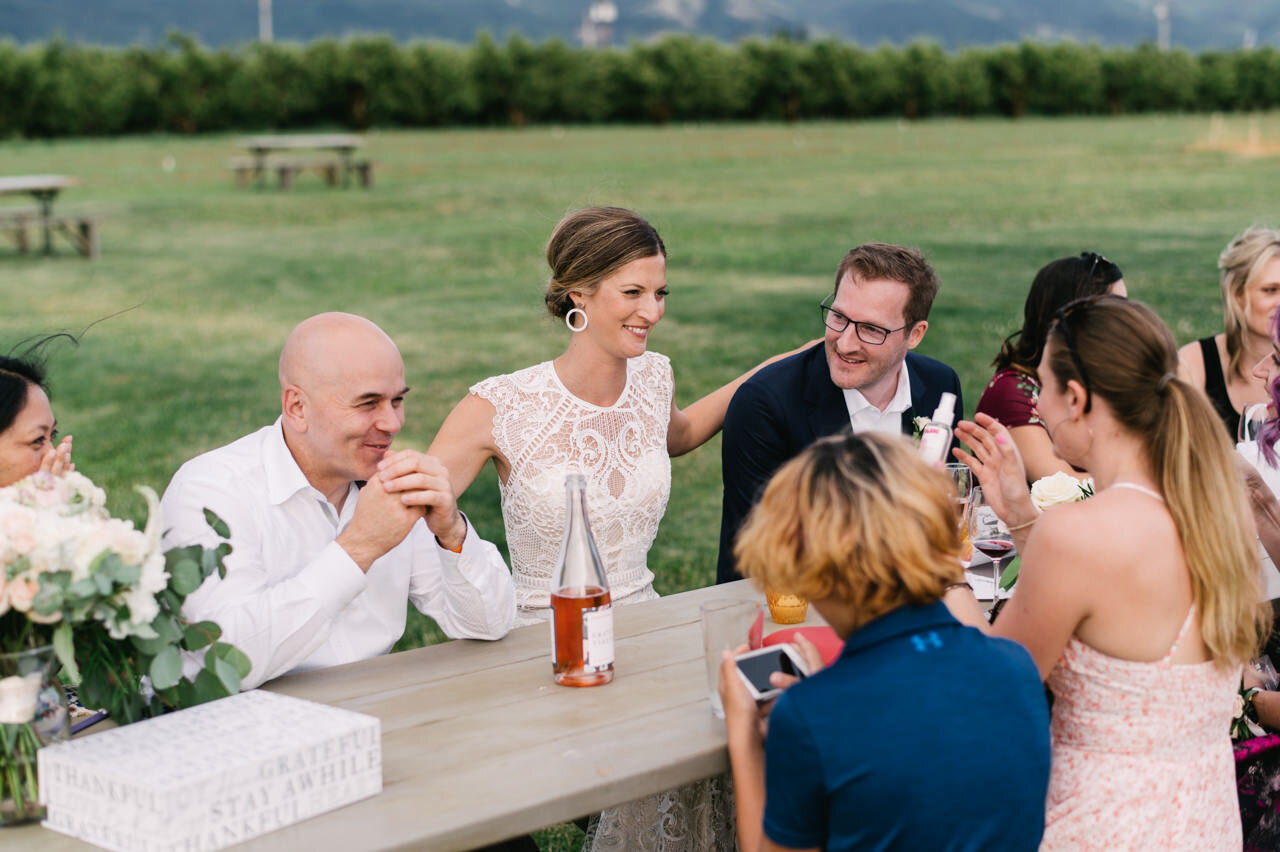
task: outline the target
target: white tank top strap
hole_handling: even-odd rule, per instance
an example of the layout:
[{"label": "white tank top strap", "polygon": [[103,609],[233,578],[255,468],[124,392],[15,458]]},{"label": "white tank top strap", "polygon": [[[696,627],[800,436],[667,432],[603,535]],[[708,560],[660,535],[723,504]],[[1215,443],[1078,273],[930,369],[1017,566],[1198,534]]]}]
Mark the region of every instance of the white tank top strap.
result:
[{"label": "white tank top strap", "polygon": [[1123,488],[1137,491],[1163,503],[1164,499],[1160,493],[1150,488],[1140,484],[1126,481],[1118,481],[1111,484],[1110,488]]},{"label": "white tank top strap", "polygon": [[1167,662],[1172,658],[1194,620],[1196,613],[1196,607],[1193,602],[1178,633],[1168,651],[1161,662]]}]

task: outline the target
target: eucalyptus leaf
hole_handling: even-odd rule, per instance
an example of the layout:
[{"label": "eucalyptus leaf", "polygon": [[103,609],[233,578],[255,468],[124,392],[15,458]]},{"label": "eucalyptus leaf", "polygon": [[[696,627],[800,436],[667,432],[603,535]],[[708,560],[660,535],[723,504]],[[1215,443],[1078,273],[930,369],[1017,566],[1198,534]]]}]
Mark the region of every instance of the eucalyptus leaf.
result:
[{"label": "eucalyptus leaf", "polygon": [[184,547],[173,548],[165,552],[166,569],[171,572],[174,565],[179,561],[185,558],[187,559],[198,560],[203,550],[199,545],[192,545]]},{"label": "eucalyptus leaf", "polygon": [[224,539],[230,538],[230,531],[228,525],[215,513],[207,508],[203,509],[205,520],[218,536]]},{"label": "eucalyptus leaf", "polygon": [[62,590],[56,586],[42,586],[33,601],[32,607],[35,611],[43,615],[51,615],[62,608],[63,594]]},{"label": "eucalyptus leaf", "polygon": [[78,686],[81,680],[80,672],[75,660],[74,643],[74,636],[71,623],[64,619],[55,630],[53,636],[53,647],[71,686]]},{"label": "eucalyptus leaf", "polygon": [[140,652],[148,656],[154,656],[160,653],[164,648],[171,644],[158,636],[151,638],[145,638],[135,635],[130,637],[131,644]]},{"label": "eucalyptus leaf", "polygon": [[182,670],[182,658],[177,648],[173,646],[167,646],[158,653],[151,662],[149,673],[154,687],[158,690],[168,689],[176,685],[181,678]]},{"label": "eucalyptus leaf", "polygon": [[221,635],[221,630],[215,622],[204,621],[196,624],[188,625],[183,628],[184,632],[183,646],[186,650],[194,651],[205,647],[216,641]]},{"label": "eucalyptus leaf", "polygon": [[170,570],[170,588],[177,594],[184,598],[199,588],[204,578],[201,572],[200,565],[194,560],[187,558],[178,561]]},{"label": "eucalyptus leaf", "polygon": [[227,692],[225,687],[213,672],[206,668],[200,670],[194,683],[196,703],[203,703],[227,697],[232,693]]},{"label": "eucalyptus leaf", "polygon": [[241,678],[247,677],[252,669],[252,664],[249,658],[241,651],[233,645],[222,642],[215,642],[211,649],[211,653],[222,660],[232,665],[239,673]]},{"label": "eucalyptus leaf", "polygon": [[114,578],[117,583],[127,586],[135,586],[141,577],[141,567],[136,565],[131,565],[120,562],[116,566],[114,572]]},{"label": "eucalyptus leaf", "polygon": [[1000,587],[1003,591],[1011,589],[1018,579],[1020,566],[1020,559],[1015,557],[1013,561],[1003,569],[1001,577]]},{"label": "eucalyptus leaf", "polygon": [[67,590],[68,593],[76,598],[91,598],[95,596],[97,592],[97,587],[94,579],[86,578],[71,583]]},{"label": "eucalyptus leaf", "polygon": [[228,695],[234,695],[240,691],[242,678],[236,667],[221,658],[213,657],[213,667],[215,674],[219,681],[227,691]]}]

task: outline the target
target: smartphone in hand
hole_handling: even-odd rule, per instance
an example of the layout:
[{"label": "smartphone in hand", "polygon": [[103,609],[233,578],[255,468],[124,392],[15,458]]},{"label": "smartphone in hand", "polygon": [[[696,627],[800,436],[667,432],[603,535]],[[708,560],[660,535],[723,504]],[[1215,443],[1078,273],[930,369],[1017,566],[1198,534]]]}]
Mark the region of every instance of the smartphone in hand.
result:
[{"label": "smartphone in hand", "polygon": [[784,643],[748,651],[736,656],[737,671],[757,703],[765,703],[778,696],[783,691],[770,683],[770,675],[777,671],[803,679],[809,674],[807,665],[797,651],[789,644]]}]

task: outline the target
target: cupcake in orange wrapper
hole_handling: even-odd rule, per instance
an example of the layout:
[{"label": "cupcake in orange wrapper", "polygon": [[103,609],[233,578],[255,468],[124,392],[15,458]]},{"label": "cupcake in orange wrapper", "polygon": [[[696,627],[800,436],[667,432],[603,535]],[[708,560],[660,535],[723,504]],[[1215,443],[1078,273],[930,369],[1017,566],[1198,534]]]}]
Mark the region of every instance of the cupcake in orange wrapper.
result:
[{"label": "cupcake in orange wrapper", "polygon": [[777,624],[796,624],[804,621],[807,613],[807,601],[802,597],[792,594],[778,593],[766,590],[767,603],[773,622]]}]

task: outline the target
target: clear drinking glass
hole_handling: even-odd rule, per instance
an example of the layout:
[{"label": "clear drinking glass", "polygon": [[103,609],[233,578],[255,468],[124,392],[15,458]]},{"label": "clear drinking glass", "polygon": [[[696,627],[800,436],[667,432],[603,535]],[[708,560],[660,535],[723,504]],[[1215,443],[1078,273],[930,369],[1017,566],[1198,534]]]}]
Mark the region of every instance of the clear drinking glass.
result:
[{"label": "clear drinking glass", "polygon": [[973,488],[973,479],[972,472],[968,466],[961,463],[948,463],[945,468],[955,485],[955,492],[952,497],[956,512],[956,517],[961,536],[961,550],[962,562],[966,563],[970,560],[972,553],[968,524],[968,514]]},{"label": "clear drinking glass", "polygon": [[981,486],[975,486],[972,490],[969,511],[969,529],[973,546],[991,559],[993,583],[992,599],[993,603],[999,599],[999,590],[1004,560],[1013,554],[1015,550],[1012,538],[1007,528],[986,501]]},{"label": "clear drinking glass", "polygon": [[722,655],[723,650],[732,650],[743,644],[748,644],[755,648],[760,647],[763,624],[763,611],[759,601],[746,599],[717,599],[704,602],[700,606],[703,634],[707,681],[712,711],[717,718],[724,718],[724,713],[718,689]]}]

